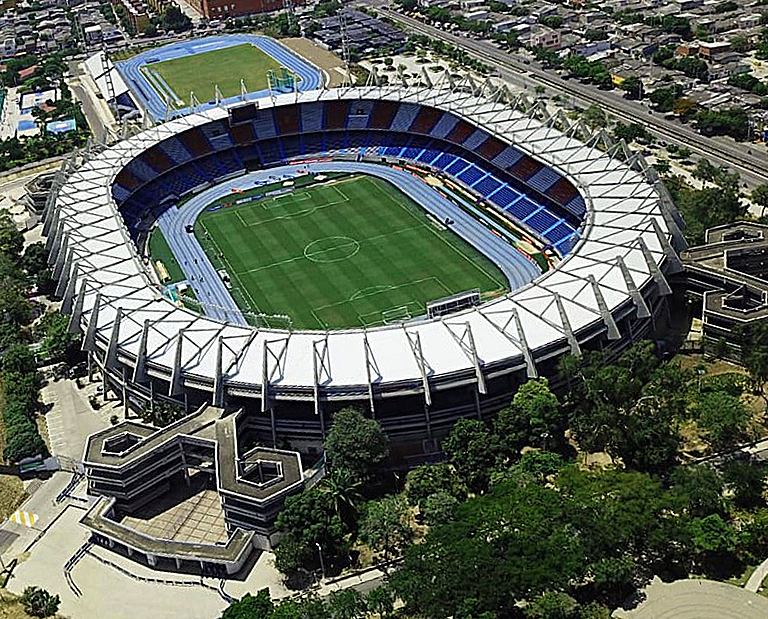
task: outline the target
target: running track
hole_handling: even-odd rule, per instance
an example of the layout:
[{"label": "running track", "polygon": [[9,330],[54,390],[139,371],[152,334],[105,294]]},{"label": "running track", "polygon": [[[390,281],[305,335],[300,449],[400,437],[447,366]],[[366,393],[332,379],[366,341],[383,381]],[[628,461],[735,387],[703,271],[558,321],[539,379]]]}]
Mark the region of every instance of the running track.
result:
[{"label": "running track", "polygon": [[440,221],[448,217],[454,220],[452,230],[469,243],[500,268],[507,278],[511,289],[522,287],[541,274],[540,269],[525,256],[488,230],[485,226],[410,173],[371,163],[339,161],[275,167],[246,174],[225,181],[194,196],[179,209],[171,206],[159,218],[159,225],[188,282],[194,289],[208,316],[218,320],[241,324],[248,323],[194,235],[185,231],[185,226],[194,223],[201,212],[217,199],[231,194],[232,189],[248,189],[258,184],[274,183],[276,179],[289,179],[306,170],[316,173],[339,172],[364,173],[387,180],[397,187]]},{"label": "running track", "polygon": [[[316,68],[274,39],[262,36],[236,34],[209,37],[176,43],[144,52],[116,64],[118,69],[129,86],[144,108],[148,110],[155,120],[165,119],[166,106],[163,100],[139,69],[151,60],[159,62],[205,52],[211,51],[245,43],[251,43],[299,76],[298,89],[303,91],[317,89],[322,85],[321,72]],[[269,95],[268,89],[256,92],[248,93],[245,99],[252,100]],[[239,95],[222,100],[222,105],[231,104],[241,101]],[[190,107],[179,110],[171,110],[171,116],[185,115],[190,112]],[[215,104],[208,102],[202,102],[197,111],[213,108]],[[189,98],[189,93],[175,93],[183,99]]]}]

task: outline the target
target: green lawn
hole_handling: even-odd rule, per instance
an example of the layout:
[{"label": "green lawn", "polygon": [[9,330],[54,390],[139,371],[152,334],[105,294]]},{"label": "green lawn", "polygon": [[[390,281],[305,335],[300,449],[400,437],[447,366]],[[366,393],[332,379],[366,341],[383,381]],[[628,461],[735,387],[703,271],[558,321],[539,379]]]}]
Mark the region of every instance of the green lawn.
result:
[{"label": "green lawn", "polygon": [[183,281],[185,277],[162,232],[158,226],[151,233],[149,239],[149,253],[154,270],[159,274],[156,263],[158,260],[162,262],[168,273],[169,279],[162,283],[167,284]]},{"label": "green lawn", "polygon": [[372,326],[425,313],[425,302],[477,287],[483,292],[506,291],[509,285],[500,270],[459,237],[435,224],[412,200],[385,181],[360,174],[294,190],[289,194],[264,198],[246,204],[204,211],[194,226],[198,239],[217,268],[225,268],[231,279],[233,296],[243,309],[259,314],[290,315],[296,328],[334,328]]},{"label": "green lawn", "polygon": [[267,73],[269,69],[278,70],[281,65],[275,60],[251,44],[247,43],[216,50],[147,65],[143,70],[150,73],[157,72],[174,91],[184,105],[188,105],[190,92],[194,92],[199,101],[203,102],[215,99],[215,86],[217,83],[224,98],[239,95],[241,91],[240,82],[242,77],[249,92],[259,91],[267,88]]}]

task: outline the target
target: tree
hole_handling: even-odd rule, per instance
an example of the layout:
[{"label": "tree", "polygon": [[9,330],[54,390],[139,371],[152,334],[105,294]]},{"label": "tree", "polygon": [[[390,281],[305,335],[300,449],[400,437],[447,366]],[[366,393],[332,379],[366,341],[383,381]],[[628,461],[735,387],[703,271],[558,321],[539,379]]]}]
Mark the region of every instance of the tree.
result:
[{"label": "tree", "polygon": [[765,214],[765,209],[768,208],[768,184],[761,184],[753,189],[750,195],[751,198],[754,203],[761,207],[761,216]]},{"label": "tree", "polygon": [[7,210],[0,210],[0,253],[15,260],[21,255],[23,247],[24,241],[23,233],[17,229],[12,217]]},{"label": "tree", "polygon": [[744,437],[750,416],[750,412],[745,405],[739,398],[724,392],[716,391],[702,394],[699,401],[694,410],[694,414],[700,426],[707,431],[710,444],[713,450],[718,451],[732,447]]},{"label": "tree", "polygon": [[369,592],[366,598],[366,602],[369,610],[379,616],[379,619],[386,619],[394,612],[395,597],[391,589],[388,585],[382,585]]},{"label": "tree", "polygon": [[490,478],[491,471],[495,468],[497,456],[497,450],[493,439],[482,421],[475,419],[462,418],[455,423],[449,435],[443,443],[443,448],[450,458],[451,462],[460,476],[469,488],[475,492],[482,492],[487,488]]},{"label": "tree", "polygon": [[456,497],[444,491],[438,491],[427,497],[422,504],[421,512],[427,525],[434,526],[447,523],[454,518],[458,507],[460,503]]},{"label": "tree", "polygon": [[546,378],[530,380],[523,384],[514,395],[511,405],[499,413],[494,427],[500,443],[506,454],[516,457],[523,446],[547,447],[561,443],[565,422],[558,399],[551,391]]},{"label": "tree", "polygon": [[366,600],[361,593],[354,589],[349,588],[331,592],[328,597],[327,604],[331,619],[363,619],[367,614],[367,605]]},{"label": "tree", "polygon": [[153,403],[146,403],[139,411],[139,415],[143,422],[153,425],[159,428],[165,427],[181,419],[186,415],[183,407],[173,403],[165,401],[156,401]]},{"label": "tree", "polygon": [[48,252],[42,242],[38,242],[28,245],[24,252],[22,259],[22,266],[30,277],[34,277],[43,270],[48,269]]},{"label": "tree", "polygon": [[318,544],[323,556],[327,561],[331,562],[341,557],[346,550],[345,537],[346,530],[342,521],[335,511],[332,496],[316,488],[306,490],[300,494],[286,499],[284,508],[278,515],[276,522],[276,529],[285,535],[277,548],[276,565],[281,572],[291,575],[300,567],[308,566],[311,570],[319,566]]},{"label": "tree", "polygon": [[677,466],[671,477],[672,484],[685,498],[688,504],[689,513],[694,517],[701,517],[715,513],[724,513],[724,502],[723,497],[724,483],[722,477],[716,469],[705,465]]},{"label": "tree", "polygon": [[41,352],[49,359],[59,359],[65,357],[69,359],[73,358],[78,352],[79,346],[79,337],[69,332],[69,318],[57,312],[50,312],[44,316],[39,325],[39,330],[43,332],[44,338],[42,343]]},{"label": "tree", "polygon": [[333,424],[325,441],[326,457],[326,462],[330,470],[337,468],[346,468],[360,479],[366,479],[375,471],[376,467],[382,464],[388,456],[387,438],[377,420],[366,418],[360,410],[353,408],[346,408],[337,412],[333,417]]},{"label": "tree", "polygon": [[604,128],[608,125],[608,120],[603,109],[595,105],[591,105],[583,111],[581,116],[586,125],[592,129]]},{"label": "tree", "polygon": [[768,404],[768,398],[763,391],[768,380],[768,320],[762,320],[757,322],[748,324],[739,331],[742,354],[742,361],[750,376],[756,391],[760,393]]},{"label": "tree", "polygon": [[265,588],[258,591],[258,593],[254,596],[247,592],[241,599],[231,603],[229,607],[223,612],[221,619],[271,619],[275,608],[269,593],[269,589]]},{"label": "tree", "polygon": [[531,603],[524,607],[523,613],[527,619],[580,619],[579,606],[578,602],[565,593],[557,591],[548,591],[531,601]]},{"label": "tree", "polygon": [[366,503],[363,518],[360,525],[360,536],[365,543],[375,550],[383,551],[385,562],[389,559],[390,553],[395,552],[403,548],[410,542],[412,535],[408,520],[410,515],[405,502],[398,496],[391,496]]},{"label": "tree", "polygon": [[707,572],[714,572],[727,562],[727,556],[735,550],[736,544],[736,534],[718,514],[713,514],[702,518],[697,518],[692,520],[689,525],[691,537],[698,560]]},{"label": "tree", "polygon": [[732,462],[725,467],[724,476],[726,485],[733,494],[733,500],[736,506],[743,508],[752,508],[764,504],[765,479],[767,474],[765,468],[756,464]]},{"label": "tree", "polygon": [[57,613],[60,603],[60,599],[58,595],[52,595],[42,588],[31,586],[26,588],[19,599],[23,606],[27,614],[43,619],[47,617],[51,617]]},{"label": "tree", "polygon": [[632,75],[623,81],[620,86],[626,93],[626,97],[630,99],[641,99],[643,92],[643,86],[642,82],[638,76]]},{"label": "tree", "polygon": [[671,166],[668,160],[664,159],[657,159],[653,166],[659,174],[667,174],[671,171]]},{"label": "tree", "polygon": [[28,346],[21,344],[14,344],[7,349],[3,354],[2,359],[2,370],[4,374],[15,373],[22,374],[29,374],[36,371],[36,365],[34,357]]},{"label": "tree", "polygon": [[465,491],[453,467],[448,463],[424,464],[408,472],[406,483],[406,495],[411,505],[421,505],[430,496],[438,492],[446,493],[458,499],[464,499]]}]

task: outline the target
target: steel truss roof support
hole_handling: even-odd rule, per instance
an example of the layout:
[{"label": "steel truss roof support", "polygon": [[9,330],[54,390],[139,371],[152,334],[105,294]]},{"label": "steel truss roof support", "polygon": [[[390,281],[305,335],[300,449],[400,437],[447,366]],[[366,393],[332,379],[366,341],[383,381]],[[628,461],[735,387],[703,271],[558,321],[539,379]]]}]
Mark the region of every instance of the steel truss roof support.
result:
[{"label": "steel truss roof support", "polygon": [[142,332],[132,378],[133,382],[141,384],[145,383],[147,379],[146,365],[147,361],[147,346],[150,323],[150,319],[145,319],[142,328]]},{"label": "steel truss roof support", "polygon": [[[484,375],[483,374],[480,361],[478,356],[474,338],[469,322],[457,323],[444,322],[446,328],[455,340],[472,362],[477,380],[477,387],[479,392],[484,395],[487,394],[487,389]],[[463,331],[460,336],[455,332],[452,327],[462,327]]]},{"label": "steel truss roof support", "polygon": [[112,325],[112,329],[108,344],[107,350],[105,356],[105,369],[115,369],[117,366],[117,353],[119,341],[121,324],[123,315],[123,311],[122,307],[117,307],[116,314]]},{"label": "steel truss roof support", "polygon": [[553,292],[553,296],[562,322],[562,327],[571,351],[571,355],[579,357],[581,356],[581,350],[578,341],[573,333],[571,325],[560,294],[557,292]]},{"label": "steel truss roof support", "polygon": [[418,330],[412,335],[404,326],[404,330],[408,339],[410,346],[420,372],[426,405],[431,407],[432,399],[428,377],[427,365],[423,355],[420,336]]},{"label": "steel truss roof support", "polygon": [[183,344],[186,328],[181,328],[178,332],[176,340],[176,344],[174,352],[174,358],[169,386],[169,396],[173,397],[179,395],[183,392],[182,358],[183,348]]},{"label": "steel truss roof support", "polygon": [[651,252],[641,235],[637,240],[642,252],[647,265],[659,289],[661,295],[666,296],[672,294],[672,291],[663,273],[654,258]]}]

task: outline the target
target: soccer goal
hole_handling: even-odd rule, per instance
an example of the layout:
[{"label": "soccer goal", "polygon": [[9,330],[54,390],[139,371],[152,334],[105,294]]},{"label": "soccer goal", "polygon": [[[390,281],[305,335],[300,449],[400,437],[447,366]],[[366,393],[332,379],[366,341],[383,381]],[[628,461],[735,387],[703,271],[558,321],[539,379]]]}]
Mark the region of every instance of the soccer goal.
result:
[{"label": "soccer goal", "polygon": [[290,316],[281,314],[249,313],[248,315],[249,321],[252,325],[258,328],[262,328],[286,330],[292,329],[293,324],[293,320]]},{"label": "soccer goal", "polygon": [[412,317],[408,307],[406,305],[388,309],[381,312],[382,319],[385,324],[390,324],[402,322],[411,319]]}]

